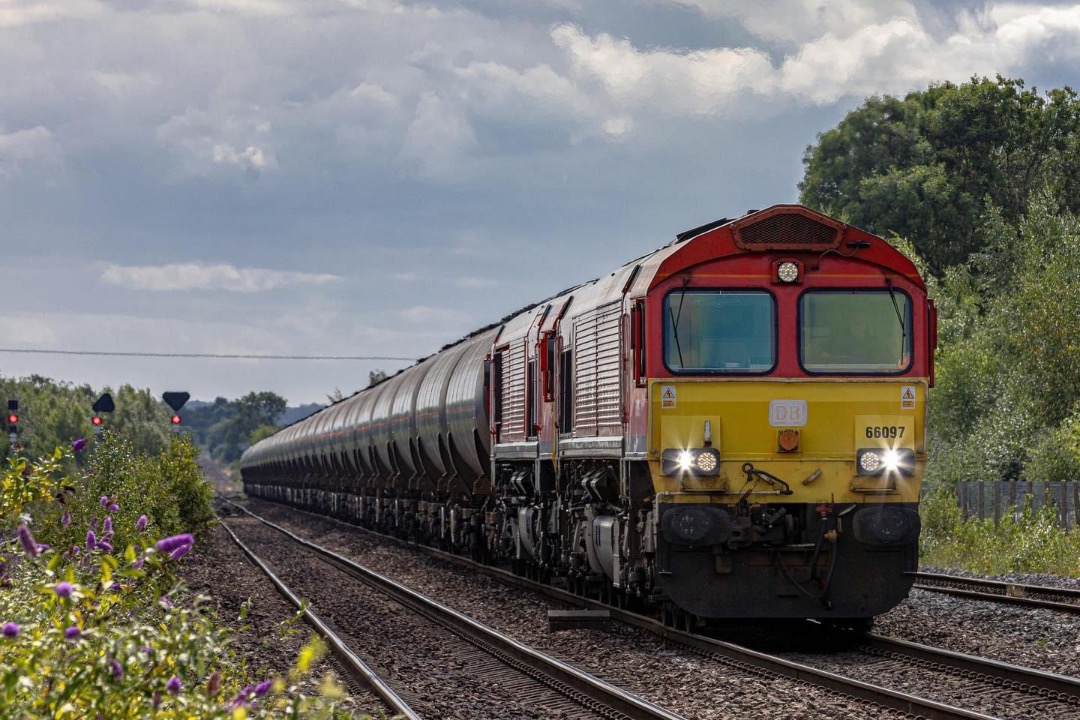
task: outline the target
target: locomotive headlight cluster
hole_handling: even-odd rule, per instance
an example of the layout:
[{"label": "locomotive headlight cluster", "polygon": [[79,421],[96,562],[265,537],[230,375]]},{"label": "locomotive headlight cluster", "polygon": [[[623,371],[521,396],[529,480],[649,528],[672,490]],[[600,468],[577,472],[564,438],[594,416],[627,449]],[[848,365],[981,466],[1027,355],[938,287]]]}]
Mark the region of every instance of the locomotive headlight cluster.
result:
[{"label": "locomotive headlight cluster", "polygon": [[720,462],[719,451],[711,446],[702,448],[678,449],[665,449],[662,454],[662,475],[668,475],[685,474],[703,476],[713,476],[719,474]]},{"label": "locomotive headlight cluster", "polygon": [[857,474],[864,476],[872,476],[897,473],[906,476],[912,476],[915,471],[915,455],[914,450],[903,448],[894,449],[886,448],[866,448],[857,450],[856,457]]},{"label": "locomotive headlight cluster", "polygon": [[799,270],[798,266],[795,262],[787,261],[779,264],[777,268],[777,275],[779,280],[784,283],[792,283],[799,279]]}]

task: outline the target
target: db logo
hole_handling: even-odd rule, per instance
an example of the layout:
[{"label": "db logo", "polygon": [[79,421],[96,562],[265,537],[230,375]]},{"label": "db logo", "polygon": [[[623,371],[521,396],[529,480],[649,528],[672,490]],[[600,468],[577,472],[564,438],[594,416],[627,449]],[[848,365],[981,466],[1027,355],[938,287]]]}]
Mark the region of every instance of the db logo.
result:
[{"label": "db logo", "polygon": [[769,407],[769,423],[775,427],[801,427],[806,425],[808,416],[807,404],[805,400],[772,400]]}]

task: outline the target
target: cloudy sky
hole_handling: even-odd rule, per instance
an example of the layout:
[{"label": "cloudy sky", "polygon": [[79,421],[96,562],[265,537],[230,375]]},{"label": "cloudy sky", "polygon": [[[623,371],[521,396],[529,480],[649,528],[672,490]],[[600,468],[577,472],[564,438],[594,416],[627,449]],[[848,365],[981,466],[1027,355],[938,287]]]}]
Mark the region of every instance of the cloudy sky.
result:
[{"label": "cloudy sky", "polygon": [[450,0],[435,2],[355,0],[0,0],[0,350],[0,376],[39,374],[96,386],[130,383],[155,391],[186,390],[199,400],[271,389],[296,404],[362,388],[371,369],[398,370],[406,361],[294,361],[124,358],[10,353],[6,350],[422,357],[479,326],[666,243],[677,232],[746,210],[796,200],[804,148],[870,94],[901,94],[936,82],[1002,74],[1044,89],[1080,84],[1080,5],[1072,3],[864,0]]}]

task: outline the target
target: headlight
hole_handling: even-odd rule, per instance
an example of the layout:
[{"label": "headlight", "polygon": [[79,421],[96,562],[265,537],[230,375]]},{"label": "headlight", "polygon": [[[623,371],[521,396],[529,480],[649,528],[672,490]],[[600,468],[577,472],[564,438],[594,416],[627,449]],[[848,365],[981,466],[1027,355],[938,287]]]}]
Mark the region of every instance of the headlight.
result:
[{"label": "headlight", "polygon": [[907,448],[893,449],[873,448],[875,449],[859,449],[856,454],[857,471],[859,475],[868,476],[896,473],[906,476],[914,476],[915,468],[915,451]]},{"label": "headlight", "polygon": [[717,449],[710,447],[705,448],[679,449],[665,449],[662,454],[662,475],[686,474],[704,476],[711,476],[719,474],[720,464],[720,456]]},{"label": "headlight", "polygon": [[786,261],[780,263],[777,267],[777,275],[779,280],[784,283],[793,283],[799,278],[799,270],[798,265],[794,262]]}]

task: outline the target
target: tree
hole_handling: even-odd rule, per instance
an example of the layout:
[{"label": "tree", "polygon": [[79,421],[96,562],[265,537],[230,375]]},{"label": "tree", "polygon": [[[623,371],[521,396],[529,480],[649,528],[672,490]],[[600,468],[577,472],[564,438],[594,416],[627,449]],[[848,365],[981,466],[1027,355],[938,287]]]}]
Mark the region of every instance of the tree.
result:
[{"label": "tree", "polygon": [[800,201],[879,235],[894,233],[912,241],[937,275],[947,267],[962,263],[993,238],[987,236],[983,218],[987,208],[998,208],[1007,223],[1016,223],[1024,215],[1033,193],[1047,186],[1060,209],[1080,209],[1080,98],[1069,88],[1051,90],[1045,96],[1025,87],[1023,81],[997,77],[996,81],[978,77],[960,86],[946,83],[908,94],[903,100],[887,96],[870,98],[832,129],[821,134],[804,155],[805,174],[800,186]]},{"label": "tree", "polygon": [[378,369],[369,372],[369,387],[372,387],[387,379],[388,375],[384,370]]}]

